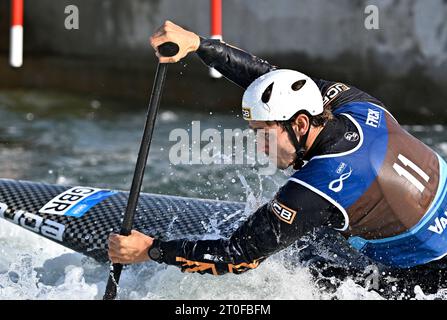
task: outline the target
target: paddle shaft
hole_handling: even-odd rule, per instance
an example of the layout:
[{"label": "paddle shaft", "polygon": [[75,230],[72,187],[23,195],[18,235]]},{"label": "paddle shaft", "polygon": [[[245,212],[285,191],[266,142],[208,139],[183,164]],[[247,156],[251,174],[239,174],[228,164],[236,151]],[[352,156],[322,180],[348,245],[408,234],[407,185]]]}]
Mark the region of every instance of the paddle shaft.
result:
[{"label": "paddle shaft", "polygon": [[[120,234],[126,236],[130,235],[138,202],[151,143],[157,114],[161,99],[164,83],[166,76],[168,65],[159,63],[157,69],[154,83],[147,113],[145,126],[133,178],[123,222],[121,227]],[[119,282],[123,266],[122,264],[114,263],[111,268],[105,293],[103,299],[106,300],[111,300],[115,299],[117,292],[117,286]],[[178,50],[178,46],[172,43],[163,44],[158,50],[164,56],[174,56]]]}]

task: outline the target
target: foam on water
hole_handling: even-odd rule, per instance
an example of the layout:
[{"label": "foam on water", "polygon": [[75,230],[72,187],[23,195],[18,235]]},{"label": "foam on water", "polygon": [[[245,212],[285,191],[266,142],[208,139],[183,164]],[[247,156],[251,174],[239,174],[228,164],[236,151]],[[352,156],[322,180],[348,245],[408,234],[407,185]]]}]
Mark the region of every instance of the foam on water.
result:
[{"label": "foam on water", "polygon": [[[0,235],[3,259],[0,268],[0,299],[101,299],[104,292],[108,266],[89,259],[4,221],[0,221]],[[119,299],[310,299],[325,298],[318,294],[310,275],[304,267],[290,270],[285,267],[280,254],[264,262],[257,270],[236,276],[231,274],[218,277],[205,275],[183,273],[176,267],[149,263],[127,267],[124,271],[120,282]],[[13,239],[9,245],[7,239]]]}]

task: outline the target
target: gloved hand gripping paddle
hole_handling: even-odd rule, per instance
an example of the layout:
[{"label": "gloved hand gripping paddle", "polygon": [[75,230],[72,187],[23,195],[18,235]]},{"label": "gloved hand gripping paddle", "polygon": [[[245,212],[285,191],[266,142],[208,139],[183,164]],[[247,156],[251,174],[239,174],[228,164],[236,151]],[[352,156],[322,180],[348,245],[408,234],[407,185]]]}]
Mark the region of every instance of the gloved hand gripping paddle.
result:
[{"label": "gloved hand gripping paddle", "polygon": [[[148,157],[157,113],[160,103],[164,83],[168,66],[159,62],[157,69],[154,83],[150,99],[144,132],[141,143],[136,165],[128,201],[126,210],[120,232],[121,235],[129,236],[131,232],[133,224],[135,212],[137,206],[140,193],[146,165]],[[117,263],[112,265],[110,272],[106,289],[103,300],[111,300],[115,299],[117,293],[117,289],[123,265]],[[179,51],[178,45],[172,42],[167,42],[158,47],[159,53],[165,57],[171,57],[176,55]]]}]

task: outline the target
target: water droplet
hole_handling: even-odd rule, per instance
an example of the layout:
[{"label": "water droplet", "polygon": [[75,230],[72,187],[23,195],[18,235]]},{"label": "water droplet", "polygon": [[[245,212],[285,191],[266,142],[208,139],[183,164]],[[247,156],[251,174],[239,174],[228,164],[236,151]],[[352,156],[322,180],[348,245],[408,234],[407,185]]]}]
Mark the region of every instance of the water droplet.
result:
[{"label": "water droplet", "polygon": [[8,274],[9,280],[13,282],[14,283],[18,283],[18,282],[20,278],[19,274],[13,271],[10,271]]},{"label": "water droplet", "polygon": [[100,108],[101,106],[101,102],[97,100],[92,100],[90,103],[91,108],[96,110]]}]

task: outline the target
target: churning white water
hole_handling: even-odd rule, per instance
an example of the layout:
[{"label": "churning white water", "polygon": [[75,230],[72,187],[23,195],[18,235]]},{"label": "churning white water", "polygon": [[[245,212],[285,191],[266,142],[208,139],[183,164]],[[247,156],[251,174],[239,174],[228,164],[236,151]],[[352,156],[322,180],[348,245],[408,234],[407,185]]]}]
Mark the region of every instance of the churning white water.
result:
[{"label": "churning white water", "polygon": [[[181,273],[177,267],[161,265],[151,262],[129,267],[123,271],[120,283],[119,299],[220,299],[224,300],[267,299],[329,299],[335,296],[340,299],[382,299],[377,293],[371,292],[350,281],[343,283],[335,294],[326,294],[318,289],[305,267],[297,267],[292,270],[284,266],[283,260],[287,253],[286,249],[285,252],[275,255],[260,265],[258,269],[239,275],[230,274],[218,276]],[[0,299],[101,299],[105,289],[108,271],[108,265],[101,264],[5,221],[0,221],[0,243],[2,259],[0,263]]]}]

